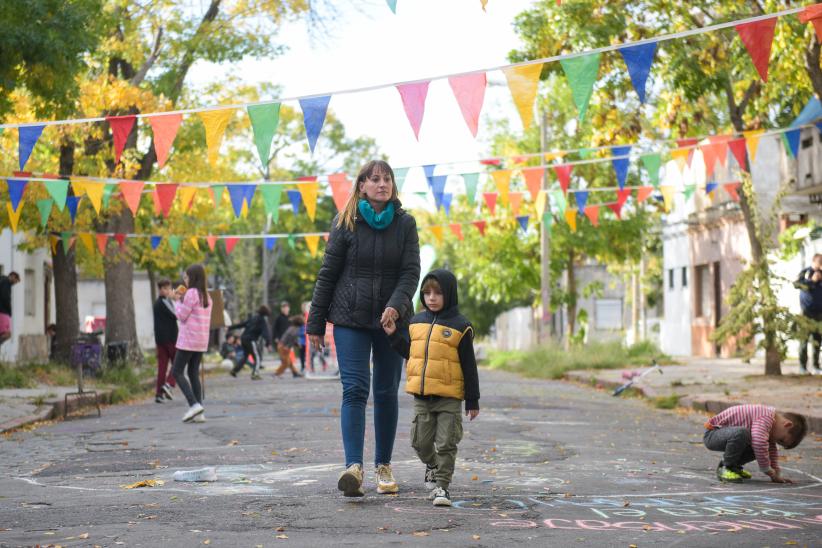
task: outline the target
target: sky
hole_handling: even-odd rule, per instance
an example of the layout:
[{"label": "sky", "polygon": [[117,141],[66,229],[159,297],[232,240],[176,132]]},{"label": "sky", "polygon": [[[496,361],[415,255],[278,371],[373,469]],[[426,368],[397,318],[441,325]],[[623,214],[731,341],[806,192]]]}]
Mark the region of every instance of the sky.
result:
[{"label": "sky", "polygon": [[[191,84],[202,84],[230,73],[240,75],[247,83],[271,82],[281,86],[285,97],[319,94],[378,85],[389,87],[373,91],[332,96],[329,108],[343,123],[349,136],[368,136],[374,138],[393,166],[414,166],[460,161],[470,161],[437,172],[467,172],[478,168],[477,160],[488,155],[489,119],[511,118],[511,128],[522,128],[502,72],[491,71],[477,138],[473,138],[466,125],[446,79],[433,81],[429,88],[425,113],[418,142],[405,115],[399,93],[391,84],[508,64],[507,54],[521,45],[511,25],[515,16],[534,3],[527,0],[488,0],[486,12],[482,10],[480,0],[398,0],[396,16],[383,0],[364,0],[358,2],[338,3],[339,17],[329,24],[325,39],[312,39],[303,21],[284,25],[277,41],[288,45],[288,51],[280,57],[260,60],[246,60],[236,65],[199,63],[192,68]],[[413,188],[425,185],[421,170],[411,170],[407,183]]]}]

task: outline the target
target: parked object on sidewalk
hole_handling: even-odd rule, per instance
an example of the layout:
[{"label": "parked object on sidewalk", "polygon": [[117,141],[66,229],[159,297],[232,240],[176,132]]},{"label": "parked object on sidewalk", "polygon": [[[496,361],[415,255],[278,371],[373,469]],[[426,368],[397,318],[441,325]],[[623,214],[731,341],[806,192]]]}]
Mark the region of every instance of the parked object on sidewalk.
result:
[{"label": "parked object on sidewalk", "polygon": [[201,469],[189,470],[181,470],[174,472],[173,477],[174,481],[189,482],[213,482],[217,481],[216,467],[206,467]]},{"label": "parked object on sidewalk", "polygon": [[657,364],[655,360],[652,360],[652,367],[638,375],[633,377],[627,382],[615,389],[612,395],[617,396],[629,388],[644,377],[654,371],[658,371],[661,375],[663,372],[659,365]]},{"label": "parked object on sidewalk", "polygon": [[93,398],[99,417],[101,416],[101,410],[99,398],[97,392],[93,390],[88,391],[84,390],[84,375],[87,368],[95,377],[103,373],[100,364],[101,345],[99,343],[100,332],[82,333],[78,338],[78,342],[72,346],[71,364],[76,370],[78,391],[66,393],[64,397],[64,419],[68,417],[70,397],[82,400]]}]

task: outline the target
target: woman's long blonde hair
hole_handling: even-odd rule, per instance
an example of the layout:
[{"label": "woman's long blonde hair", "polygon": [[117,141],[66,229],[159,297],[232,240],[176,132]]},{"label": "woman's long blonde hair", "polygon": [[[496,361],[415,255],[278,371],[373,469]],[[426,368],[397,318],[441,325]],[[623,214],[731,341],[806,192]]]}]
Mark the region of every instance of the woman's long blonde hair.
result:
[{"label": "woman's long blonde hair", "polygon": [[390,201],[398,200],[398,190],[393,170],[387,162],[380,160],[372,160],[365,164],[361,169],[357,177],[351,193],[345,206],[338,218],[337,226],[346,228],[354,232],[356,214],[359,200],[364,197],[361,190],[361,185],[376,172],[384,172],[389,174],[392,182],[392,188]]}]

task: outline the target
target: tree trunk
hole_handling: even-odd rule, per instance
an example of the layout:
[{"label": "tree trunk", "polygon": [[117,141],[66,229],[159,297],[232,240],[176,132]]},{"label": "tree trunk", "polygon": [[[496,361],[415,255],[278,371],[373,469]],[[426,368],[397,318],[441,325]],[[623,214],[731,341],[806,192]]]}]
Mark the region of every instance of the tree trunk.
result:
[{"label": "tree trunk", "polygon": [[765,366],[765,375],[782,376],[781,367],[781,355],[775,345],[771,345],[766,349]]},{"label": "tree trunk", "polygon": [[[119,249],[117,242],[109,242],[105,260],[106,332],[106,343],[126,342],[128,346],[128,360],[141,365],[143,358],[136,332],[133,292],[133,281],[134,267],[126,249]],[[119,214],[110,218],[107,224],[108,231],[116,233],[132,233],[134,224],[130,210],[123,208]]]},{"label": "tree trunk", "polygon": [[[71,347],[75,343],[80,329],[79,324],[76,260],[76,246],[72,246],[68,253],[64,252],[63,245],[57,244],[52,253],[52,262],[54,281],[56,328],[55,352],[54,359],[59,362],[69,363],[71,354]],[[66,141],[60,145],[59,172],[61,176],[67,176],[72,174],[74,159],[74,142]]]},{"label": "tree trunk", "polygon": [[565,340],[565,349],[569,350],[571,345],[571,341],[574,334],[577,312],[577,294],[575,274],[575,254],[574,250],[569,250],[568,255],[568,263],[566,271],[566,281],[568,298],[567,311],[567,319],[568,327]]}]

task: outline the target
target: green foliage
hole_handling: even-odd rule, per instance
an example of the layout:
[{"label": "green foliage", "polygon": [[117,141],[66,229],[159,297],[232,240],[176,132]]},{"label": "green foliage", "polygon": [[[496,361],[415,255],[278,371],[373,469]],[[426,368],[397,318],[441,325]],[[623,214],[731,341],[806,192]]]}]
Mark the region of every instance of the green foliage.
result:
[{"label": "green foliage", "polygon": [[654,407],[661,409],[673,409],[677,407],[679,403],[680,396],[674,394],[666,396],[661,396],[654,398],[653,403]]},{"label": "green foliage", "polygon": [[24,371],[22,367],[14,367],[0,362],[0,388],[30,388],[35,385],[34,380]]},{"label": "green foliage", "polygon": [[95,385],[99,386],[101,385],[111,387],[112,391],[111,399],[111,403],[119,403],[141,397],[147,394],[152,388],[149,382],[154,373],[153,369],[148,367],[136,368],[130,364],[126,364],[118,367],[106,367],[101,377],[95,381]]}]

